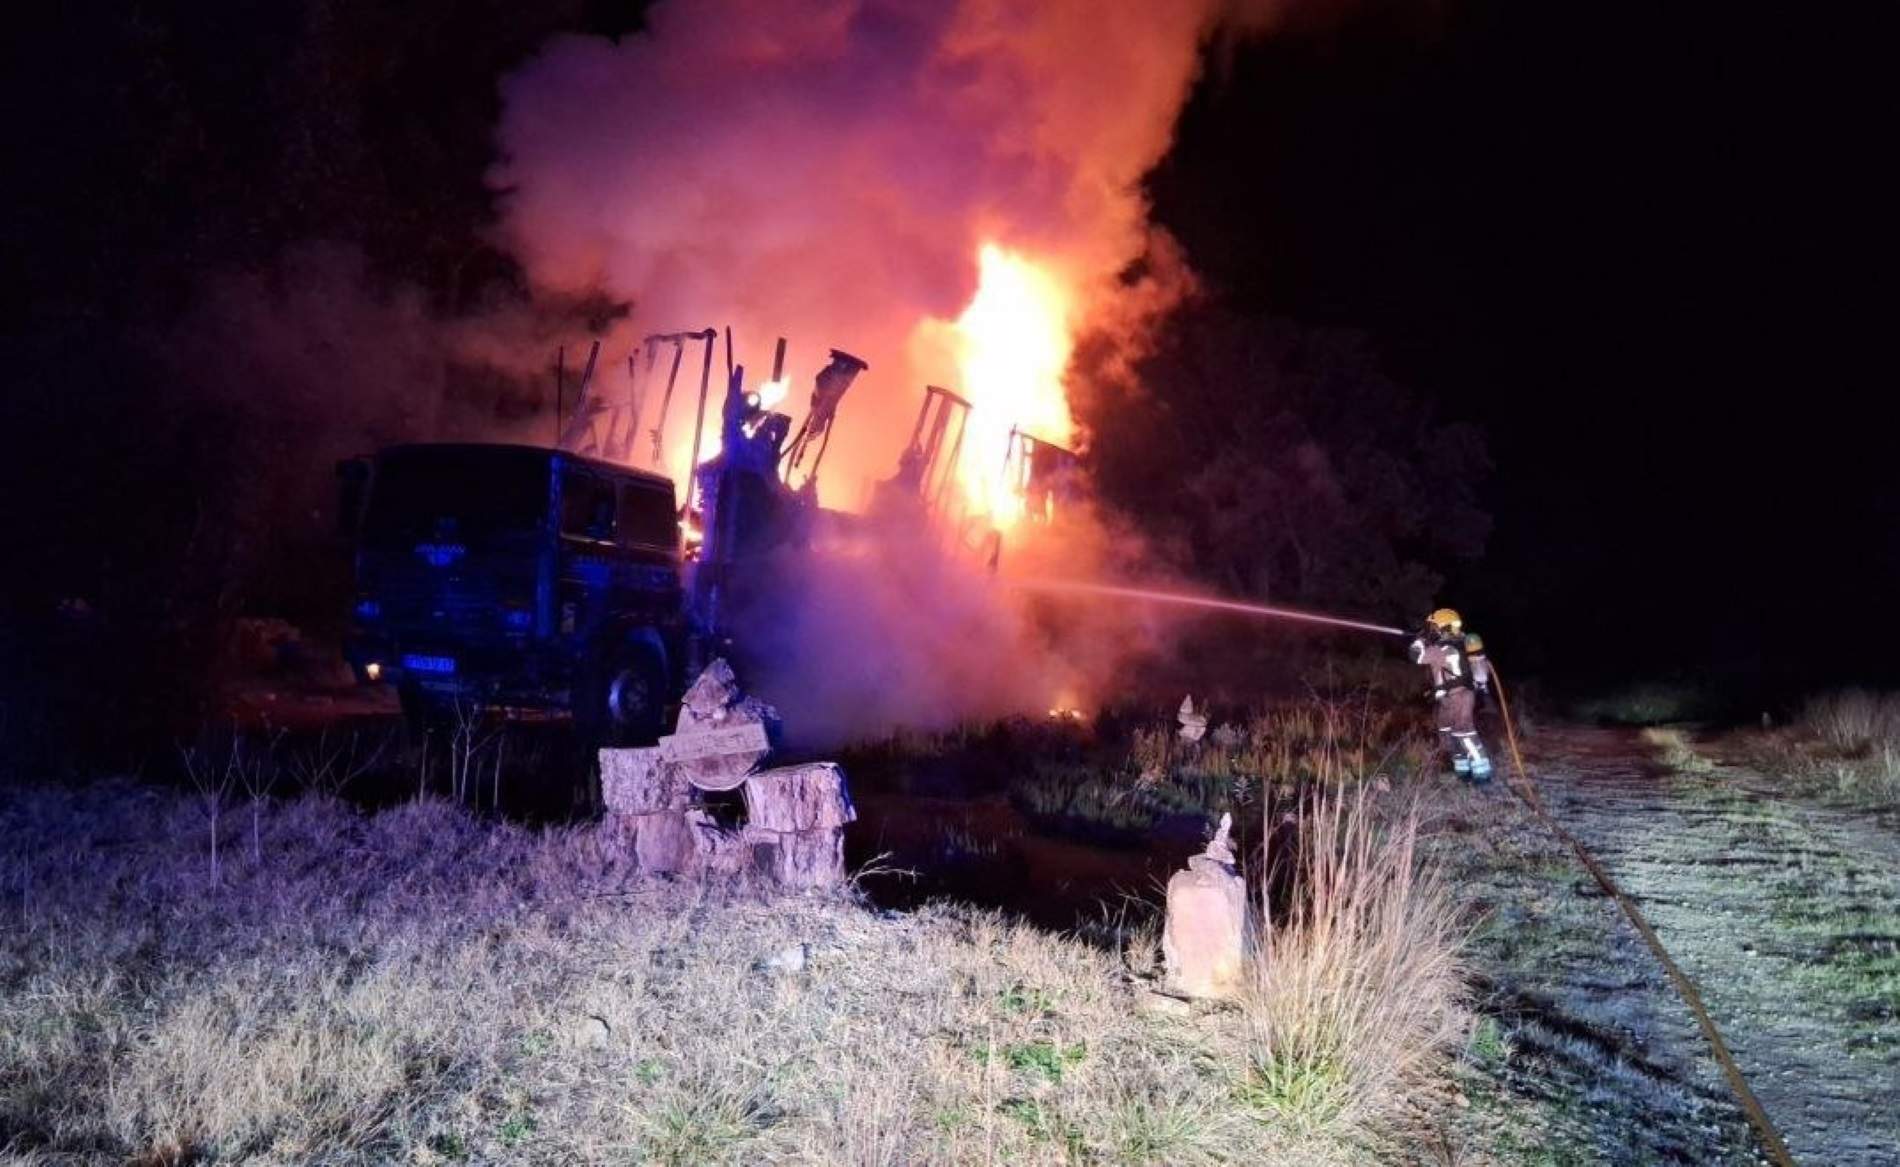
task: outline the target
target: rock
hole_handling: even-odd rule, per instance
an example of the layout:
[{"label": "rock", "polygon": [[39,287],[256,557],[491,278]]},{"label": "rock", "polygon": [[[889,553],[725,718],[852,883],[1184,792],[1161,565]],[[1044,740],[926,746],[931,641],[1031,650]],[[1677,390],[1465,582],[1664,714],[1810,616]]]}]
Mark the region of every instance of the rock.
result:
[{"label": "rock", "polygon": [[576,1043],[587,1048],[603,1048],[611,1041],[612,1029],[604,1017],[589,1013],[577,1022],[574,1029]]},{"label": "rock", "polygon": [[755,966],[763,971],[779,974],[795,974],[803,971],[807,965],[809,953],[809,946],[802,942],[782,949],[763,958]]},{"label": "rock", "polygon": [[1243,976],[1245,895],[1237,875],[1225,876],[1192,869],[1174,874],[1167,888],[1167,921],[1163,939],[1163,951],[1168,970],[1168,983],[1177,991],[1190,996],[1228,998],[1239,992]]},{"label": "rock", "polygon": [[755,827],[778,832],[836,829],[856,820],[856,815],[842,768],[835,763],[821,762],[768,770],[748,777],[743,787],[748,822]]},{"label": "rock", "polygon": [[1231,998],[1242,989],[1247,932],[1247,907],[1244,883],[1235,867],[1228,835],[1232,817],[1224,815],[1219,831],[1203,853],[1190,858],[1188,869],[1176,873],[1168,883],[1165,927],[1162,941],[1168,984],[1174,991],[1193,997]]},{"label": "rock", "polygon": [[1139,994],[1136,1000],[1137,1007],[1140,1011],[1160,1016],[1183,1018],[1193,1016],[1193,1003],[1185,998],[1162,992],[1147,991]]},{"label": "rock", "polygon": [[1225,811],[1219,820],[1216,831],[1201,854],[1190,859],[1190,867],[1195,859],[1202,859],[1232,868],[1237,861],[1231,843],[1232,814]]},{"label": "rock", "polygon": [[677,773],[665,766],[660,750],[653,748],[638,749],[600,749],[599,760],[603,802],[607,810],[618,813],[640,815],[683,810],[690,804],[691,790]]}]

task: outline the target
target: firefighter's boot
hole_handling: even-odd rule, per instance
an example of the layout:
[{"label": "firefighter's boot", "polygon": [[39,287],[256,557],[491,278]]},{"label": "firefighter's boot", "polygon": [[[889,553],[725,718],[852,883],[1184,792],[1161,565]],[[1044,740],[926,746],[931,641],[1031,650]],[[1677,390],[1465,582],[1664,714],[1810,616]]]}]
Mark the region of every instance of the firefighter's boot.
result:
[{"label": "firefighter's boot", "polygon": [[1471,780],[1476,785],[1486,785],[1490,782],[1493,772],[1492,763],[1487,754],[1481,752],[1471,763]]},{"label": "firefighter's boot", "polygon": [[1456,747],[1454,754],[1454,766],[1461,777],[1465,777],[1478,786],[1488,783],[1492,773],[1492,765],[1483,745],[1475,732],[1458,732],[1453,734]]}]

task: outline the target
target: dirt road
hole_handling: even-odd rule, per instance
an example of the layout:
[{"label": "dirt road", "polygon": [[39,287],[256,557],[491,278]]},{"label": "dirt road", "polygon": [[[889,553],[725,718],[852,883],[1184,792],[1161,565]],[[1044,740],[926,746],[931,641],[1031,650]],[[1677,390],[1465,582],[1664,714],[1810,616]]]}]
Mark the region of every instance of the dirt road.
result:
[{"label": "dirt road", "polygon": [[[1833,1165],[1900,1163],[1900,841],[1861,816],[1813,806],[1777,792],[1773,776],[1720,765],[1703,772],[1670,771],[1636,733],[1564,728],[1535,737],[1530,763],[1551,812],[1590,848],[1640,906],[1676,959],[1697,982],[1747,1077],[1800,1162]],[[1750,1163],[1761,1156],[1692,1020],[1635,932],[1568,853],[1506,792],[1454,795],[1441,839],[1466,896],[1489,914],[1474,943],[1485,1013],[1463,1077],[1473,1106],[1462,1125],[1463,1146],[1485,1158],[1532,1163]]]}]

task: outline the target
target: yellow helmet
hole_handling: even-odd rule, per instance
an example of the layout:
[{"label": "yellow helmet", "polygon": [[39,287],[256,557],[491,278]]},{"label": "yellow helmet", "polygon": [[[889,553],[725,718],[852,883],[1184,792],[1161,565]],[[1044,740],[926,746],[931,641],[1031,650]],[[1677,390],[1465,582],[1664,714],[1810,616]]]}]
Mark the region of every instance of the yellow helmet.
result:
[{"label": "yellow helmet", "polygon": [[1444,634],[1456,634],[1462,630],[1462,618],[1458,612],[1449,608],[1441,608],[1432,612],[1427,618],[1427,626],[1437,632]]}]

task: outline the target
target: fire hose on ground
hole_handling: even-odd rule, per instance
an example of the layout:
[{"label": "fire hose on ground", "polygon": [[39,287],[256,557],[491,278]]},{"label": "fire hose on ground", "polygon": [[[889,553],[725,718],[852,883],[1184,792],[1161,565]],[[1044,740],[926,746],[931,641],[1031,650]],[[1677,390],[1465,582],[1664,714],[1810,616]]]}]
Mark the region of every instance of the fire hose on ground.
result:
[{"label": "fire hose on ground", "polygon": [[1674,960],[1643,913],[1576,836],[1567,831],[1544,806],[1523,759],[1501,676],[1493,661],[1490,680],[1498,695],[1500,712],[1518,781],[1505,783],[1555,837],[1566,843],[1604,892],[1614,900],[1661,965],[1695,1019],[1740,1106],[1757,1133],[1772,1160],[1783,1167],[1793,1167],[1794,1160],[1767,1112],[1748,1084],[1693,980]]}]

